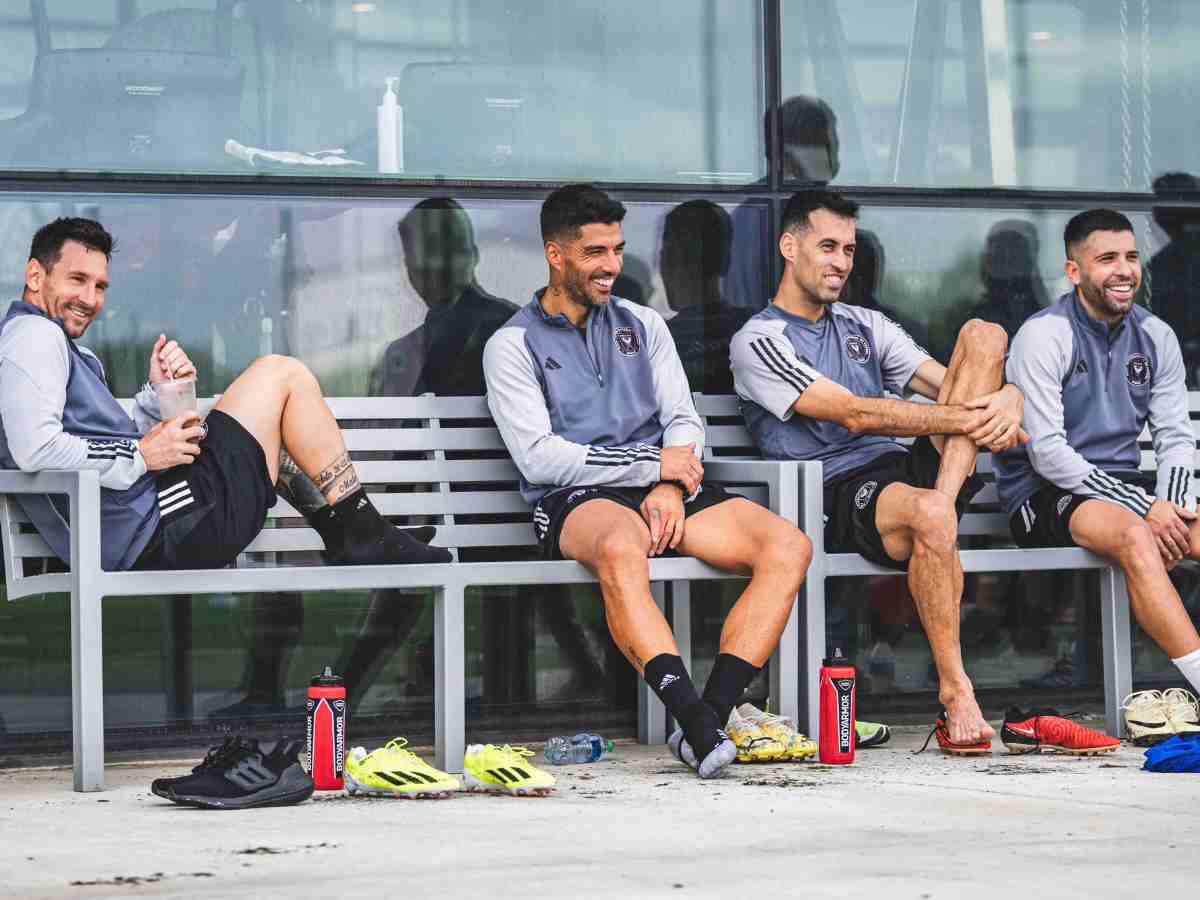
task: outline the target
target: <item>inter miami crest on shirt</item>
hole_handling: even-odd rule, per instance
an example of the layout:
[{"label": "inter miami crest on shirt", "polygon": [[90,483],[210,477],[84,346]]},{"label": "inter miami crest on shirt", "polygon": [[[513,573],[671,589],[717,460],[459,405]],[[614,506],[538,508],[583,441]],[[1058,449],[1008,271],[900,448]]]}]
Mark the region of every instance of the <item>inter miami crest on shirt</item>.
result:
[{"label": "inter miami crest on shirt", "polygon": [[851,360],[860,364],[864,364],[869,361],[871,354],[870,346],[867,340],[859,334],[850,334],[845,337],[844,344],[847,356]]},{"label": "inter miami crest on shirt", "polygon": [[1149,383],[1152,374],[1150,362],[1144,354],[1134,353],[1128,359],[1126,365],[1127,381],[1134,386],[1144,386]]},{"label": "inter miami crest on shirt", "polygon": [[639,337],[633,328],[627,327],[618,327],[613,333],[615,343],[619,352],[624,356],[630,357],[635,356],[640,352],[641,348]]}]

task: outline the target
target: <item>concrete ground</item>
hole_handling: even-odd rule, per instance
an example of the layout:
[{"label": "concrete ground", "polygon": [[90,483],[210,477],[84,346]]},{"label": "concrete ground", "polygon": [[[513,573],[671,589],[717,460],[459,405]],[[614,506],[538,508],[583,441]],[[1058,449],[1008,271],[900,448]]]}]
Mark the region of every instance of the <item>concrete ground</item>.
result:
[{"label": "concrete ground", "polygon": [[515,798],[470,794],[439,801],[374,800],[321,794],[301,806],[242,812],[209,812],[177,807],[148,793],[150,779],[185,767],[146,764],[110,766],[106,793],[74,794],[68,769],[0,771],[0,897],[350,897],[563,898],[724,897],[1065,898],[1195,896],[1200,870],[1200,775],[1153,775],[1140,771],[1141,751],[1128,746],[1100,759],[1009,755],[997,739],[993,756],[970,760],[911,752],[925,736],[910,729],[894,736],[891,746],[862,752],[853,767],[828,767],[813,763],[737,765],[717,780],[702,782],[661,749],[621,743],[612,758],[596,764],[552,769],[561,780],[550,798]]}]

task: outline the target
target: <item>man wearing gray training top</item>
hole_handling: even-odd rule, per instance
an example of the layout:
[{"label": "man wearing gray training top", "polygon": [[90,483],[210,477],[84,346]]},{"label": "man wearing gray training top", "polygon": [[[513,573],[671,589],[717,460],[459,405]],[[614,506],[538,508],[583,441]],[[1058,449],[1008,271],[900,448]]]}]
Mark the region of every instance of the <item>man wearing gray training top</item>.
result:
[{"label": "man wearing gray training top", "polygon": [[[723,730],[732,708],[778,644],[811,555],[811,544],[797,528],[762,507],[703,481],[703,427],[690,396],[687,378],[663,318],[651,309],[612,296],[613,283],[623,267],[625,207],[590,185],[569,185],[550,193],[540,213],[550,283],[491,337],[485,348],[484,365],[489,408],[521,476],[522,495],[534,506],[533,521],[547,559],[576,559],[598,575],[611,637],[682,727],[670,739],[671,752],[708,779],[734,760],[737,750]],[[722,628],[719,653],[702,698],[698,696],[665,619],[650,595],[648,558],[676,549],[724,570],[744,572],[752,577]]]},{"label": "man wearing gray training top", "polygon": [[[857,204],[836,193],[815,190],[795,193],[785,208],[778,248],[786,263],[774,300],[733,336],[730,357],[746,423],[766,458],[822,460],[829,550],[857,552],[877,564],[908,572],[908,582],[939,674],[939,697],[945,709],[933,730],[944,753],[987,753],[994,731],[983,717],[962,660],[959,629],[963,574],[957,546],[958,520],[978,486],[972,476],[978,446],[1003,450],[1021,439],[1021,391],[1000,384],[1007,337],[998,326],[973,320],[963,327],[947,368],[931,358],[901,328],[880,313],[838,302],[855,260]],[[938,403],[918,404],[887,395],[919,394]],[[910,450],[894,439],[905,436],[919,437]]]},{"label": "man wearing gray training top", "polygon": [[[1021,547],[1080,546],[1119,562],[1126,576],[1133,612],[1143,629],[1166,651],[1194,689],[1200,692],[1200,638],[1166,572],[1183,558],[1200,559],[1200,526],[1190,482],[1195,450],[1181,350],[1175,334],[1165,322],[1134,303],[1143,273],[1133,228],[1124,214],[1096,208],[1076,215],[1065,227],[1066,273],[1075,288],[1024,324],[1013,339],[1006,376],[1026,394],[1025,425],[1032,439],[1028,446],[998,456],[996,463],[998,489],[1016,541]],[[1148,422],[1157,460],[1157,475],[1140,475],[1139,434]]]}]

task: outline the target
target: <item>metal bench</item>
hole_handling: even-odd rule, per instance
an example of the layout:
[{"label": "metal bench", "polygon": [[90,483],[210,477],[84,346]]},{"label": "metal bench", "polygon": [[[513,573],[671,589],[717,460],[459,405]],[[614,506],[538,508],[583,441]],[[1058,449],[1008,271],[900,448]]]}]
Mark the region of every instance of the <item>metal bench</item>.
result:
[{"label": "metal bench", "polygon": [[[999,510],[995,486],[990,482],[976,497],[960,524],[961,537],[988,537],[1009,544],[1009,548],[962,550],[961,555],[964,572],[1001,572],[1099,569],[1106,724],[1109,735],[1121,736],[1120,702],[1131,690],[1131,638],[1129,603],[1124,578],[1119,568],[1080,547],[1030,550],[1012,548],[1007,516]],[[802,590],[799,619],[803,622],[798,653],[801,662],[800,721],[806,722],[810,735],[818,733],[818,693],[817,674],[826,650],[826,579],[870,575],[896,575],[895,571],[871,563],[856,553],[825,553],[824,545],[822,470],[821,462],[780,462],[780,482],[796,492],[794,497],[785,493],[781,509],[798,511],[792,520],[806,533],[814,545],[814,557]],[[735,396],[696,395],[697,406],[706,423],[710,446],[705,452],[719,459],[722,453],[755,453],[751,437],[744,429]],[[977,470],[990,481],[992,468],[990,454],[980,454]],[[1143,451],[1142,469],[1152,471],[1154,467],[1153,451]],[[740,463],[731,459],[723,464],[726,472],[736,472]],[[1196,411],[1200,394],[1192,394],[1191,408]]]},{"label": "metal bench", "polygon": [[[265,527],[234,568],[165,572],[104,572],[100,566],[100,486],[96,471],[29,473],[0,471],[0,521],[9,601],[57,591],[71,594],[72,728],[75,790],[103,790],[104,753],[102,603],[106,596],[359,590],[375,588],[425,588],[434,590],[435,742],[437,765],[460,772],[465,745],[464,593],[468,588],[498,585],[593,583],[593,576],[573,561],[457,562],[445,565],[329,567],[312,564],[312,552],[324,547],[316,533],[282,500],[271,510]],[[437,543],[458,552],[472,548],[528,548],[535,544],[528,508],[516,489],[517,476],[482,397],[356,398],[329,400],[366,486],[384,515],[423,517],[439,526]],[[38,575],[52,552],[29,522],[14,495],[33,493],[67,495],[72,523],[70,572]],[[690,660],[690,622],[686,583],[690,579],[741,579],[689,558],[658,558],[650,562],[655,600],[665,609],[666,583],[675,583],[673,623],[685,657]],[[746,485],[745,492],[786,516],[796,496],[789,467],[767,462],[739,462],[734,469],[717,460],[708,464],[708,477]],[[793,715],[798,704],[797,618],[794,610],[785,638],[770,667],[777,707]],[[644,684],[639,694],[639,738],[650,743],[666,740],[666,712]],[[385,489],[403,485],[403,492]]]}]

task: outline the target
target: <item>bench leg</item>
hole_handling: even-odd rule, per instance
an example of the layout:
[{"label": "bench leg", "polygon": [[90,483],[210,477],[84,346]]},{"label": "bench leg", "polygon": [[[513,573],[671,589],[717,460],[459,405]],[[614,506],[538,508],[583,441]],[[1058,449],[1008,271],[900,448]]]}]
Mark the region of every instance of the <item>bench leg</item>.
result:
[{"label": "bench leg", "polygon": [[806,734],[815,741],[819,739],[819,671],[826,649],[826,603],[825,580],[819,569],[814,564],[809,570],[797,606],[797,615],[802,611],[804,619],[802,627],[797,627],[796,631],[800,639],[798,656],[799,678],[798,708],[796,721],[803,724]]},{"label": "bench leg", "polygon": [[73,773],[75,790],[81,792],[102,791],[104,787],[104,715],[102,627],[102,598],[92,590],[86,578],[78,577],[71,598],[72,710]]},{"label": "bench leg", "polygon": [[[769,686],[770,704],[774,712],[788,717],[800,727],[805,720],[801,718],[801,644],[799,630],[799,611],[797,602],[793,607],[770,662],[770,682]],[[797,601],[803,600],[804,595],[800,594]]]},{"label": "bench leg", "polygon": [[[653,745],[665,743],[667,718],[665,707],[643,679],[639,678],[638,691],[638,739],[640,743]],[[651,583],[651,592],[657,606],[665,613],[665,584],[661,582]]]},{"label": "bench leg", "polygon": [[1111,736],[1121,738],[1124,732],[1120,703],[1132,690],[1131,629],[1129,599],[1124,575],[1118,567],[1100,570],[1101,589],[1103,660],[1103,680],[1105,693],[1106,731]]},{"label": "bench leg", "polygon": [[464,587],[459,583],[438,588],[435,594],[434,621],[435,687],[435,766],[451,774],[462,772],[465,749],[465,620]]}]

